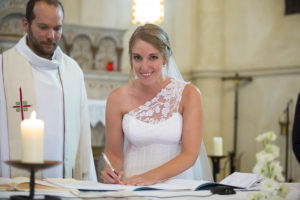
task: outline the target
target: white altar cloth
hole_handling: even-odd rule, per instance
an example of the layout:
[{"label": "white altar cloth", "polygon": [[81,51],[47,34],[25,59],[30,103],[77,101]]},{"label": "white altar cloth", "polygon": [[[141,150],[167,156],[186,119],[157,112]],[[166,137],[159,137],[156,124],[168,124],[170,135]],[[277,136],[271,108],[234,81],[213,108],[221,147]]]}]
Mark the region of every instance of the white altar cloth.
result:
[{"label": "white altar cloth", "polygon": [[101,122],[104,126],[105,124],[105,114],[106,100],[99,100],[89,99],[88,102],[89,113],[91,126],[94,127],[96,126],[98,122]]},{"label": "white altar cloth", "polygon": [[[141,191],[133,192],[129,191],[107,192],[87,192],[83,193],[83,196],[80,196],[78,192],[73,191],[35,191],[35,197],[41,198],[43,194],[49,195],[53,195],[61,197],[61,199],[68,199],[66,200],[75,199],[83,199],[85,195],[87,199],[102,199],[119,200],[123,199],[130,200],[143,200],[141,199],[150,200],[160,200],[164,199],[177,200],[197,200],[201,199],[210,200],[240,200],[247,199],[248,194],[257,191],[238,191],[233,195],[225,195],[211,194],[210,191],[160,191],[157,190],[153,191]],[[299,187],[299,183],[286,183],[290,191],[286,198],[288,200],[294,200],[298,199],[300,194]],[[13,195],[29,195],[29,192],[15,191],[0,191],[0,199],[7,199]]]}]

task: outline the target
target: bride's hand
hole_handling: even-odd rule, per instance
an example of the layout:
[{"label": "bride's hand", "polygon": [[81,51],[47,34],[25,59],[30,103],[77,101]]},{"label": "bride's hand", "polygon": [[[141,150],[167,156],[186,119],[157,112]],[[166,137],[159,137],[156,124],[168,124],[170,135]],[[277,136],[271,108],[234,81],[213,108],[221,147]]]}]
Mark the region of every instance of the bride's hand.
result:
[{"label": "bride's hand", "polygon": [[110,184],[122,184],[121,178],[123,177],[124,173],[122,171],[120,172],[110,170],[112,169],[106,168],[101,171],[101,178],[103,183]]},{"label": "bride's hand", "polygon": [[160,180],[157,180],[155,176],[152,174],[148,172],[149,173],[139,174],[141,175],[136,175],[122,181],[122,184],[127,185],[142,186],[146,186],[155,184]]}]

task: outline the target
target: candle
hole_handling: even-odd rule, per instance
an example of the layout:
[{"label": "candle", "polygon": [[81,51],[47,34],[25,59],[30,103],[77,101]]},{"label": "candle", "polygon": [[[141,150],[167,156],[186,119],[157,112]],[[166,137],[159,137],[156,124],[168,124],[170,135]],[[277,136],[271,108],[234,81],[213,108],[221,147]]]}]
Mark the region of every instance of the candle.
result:
[{"label": "candle", "polygon": [[222,156],[223,154],[223,150],[222,137],[215,137],[213,138],[214,144],[214,155],[218,156]]},{"label": "candle", "polygon": [[31,114],[31,118],[30,119],[26,119],[22,121],[20,126],[21,130],[22,152],[22,162],[27,163],[42,163],[44,162],[43,155],[43,143],[44,127],[44,123],[42,120],[36,119],[36,113],[34,110]]}]

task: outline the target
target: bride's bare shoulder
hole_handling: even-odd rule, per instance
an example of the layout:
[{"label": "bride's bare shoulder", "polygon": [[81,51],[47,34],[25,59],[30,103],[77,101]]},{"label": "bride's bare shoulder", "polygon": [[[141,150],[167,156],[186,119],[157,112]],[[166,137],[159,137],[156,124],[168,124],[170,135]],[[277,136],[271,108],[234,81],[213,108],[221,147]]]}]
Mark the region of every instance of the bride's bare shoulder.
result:
[{"label": "bride's bare shoulder", "polygon": [[131,101],[131,94],[133,89],[132,88],[132,83],[130,82],[120,87],[113,90],[108,97],[107,102],[108,105],[112,104],[114,106],[121,106],[121,107],[127,104]]}]

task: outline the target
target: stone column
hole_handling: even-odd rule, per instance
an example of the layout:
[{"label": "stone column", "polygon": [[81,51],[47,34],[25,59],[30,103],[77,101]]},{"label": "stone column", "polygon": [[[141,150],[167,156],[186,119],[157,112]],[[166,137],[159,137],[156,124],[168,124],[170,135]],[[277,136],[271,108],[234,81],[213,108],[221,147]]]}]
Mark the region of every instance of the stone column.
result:
[{"label": "stone column", "polygon": [[201,90],[202,96],[204,115],[204,141],[205,141],[208,154],[213,154],[213,136],[222,136],[222,85],[221,78],[224,65],[224,51],[223,53],[224,45],[224,2],[221,0],[202,0],[197,2],[197,16],[196,14],[197,21],[196,30],[197,34],[196,41],[197,45],[196,50],[195,65],[192,70],[192,77],[193,81],[199,88]]}]

